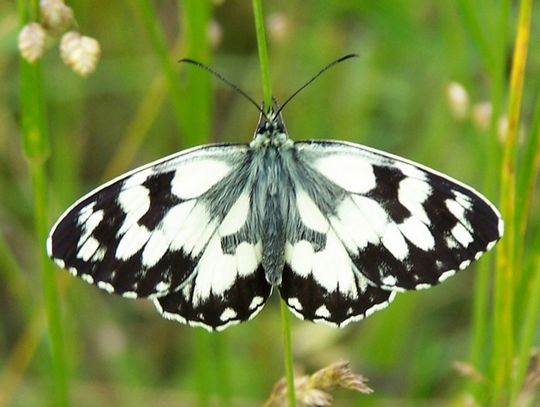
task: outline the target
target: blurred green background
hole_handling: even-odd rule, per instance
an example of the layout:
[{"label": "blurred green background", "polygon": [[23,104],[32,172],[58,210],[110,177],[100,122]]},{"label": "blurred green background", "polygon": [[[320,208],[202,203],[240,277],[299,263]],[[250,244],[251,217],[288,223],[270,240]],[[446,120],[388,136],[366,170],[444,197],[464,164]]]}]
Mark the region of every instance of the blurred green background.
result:
[{"label": "blurred green background", "polygon": [[[500,143],[497,137],[500,119],[486,117],[486,105],[504,117],[518,5],[509,8],[505,24],[500,21],[502,2],[484,0],[472,1],[385,0],[375,1],[279,1],[264,2],[273,93],[279,101],[286,98],[325,64],[346,53],[357,52],[361,57],[333,68],[287,106],[283,117],[293,140],[317,138],[346,140],[369,145],[428,165],[475,187],[497,202]],[[48,179],[48,226],[76,198],[113,176],[186,147],[209,142],[250,142],[259,113],[241,96],[195,67],[174,63],[181,57],[195,58],[215,68],[257,100],[263,100],[251,2],[243,0],[203,1],[132,1],[75,0],[68,3],[74,10],[78,31],[99,40],[102,55],[95,73],[84,79],[74,73],[59,58],[58,37],[50,37],[41,62],[46,121],[51,147],[46,167]],[[72,403],[77,406],[120,406],[261,405],[283,373],[280,308],[275,294],[256,319],[216,334],[161,319],[149,301],[116,298],[69,276],[65,271],[54,271],[59,288],[67,375]],[[368,396],[342,391],[335,393],[336,405],[411,406],[470,405],[473,377],[462,377],[454,367],[455,361],[470,361],[474,326],[473,315],[477,264],[432,290],[400,294],[389,308],[340,330],[292,319],[292,329],[295,367],[308,374],[339,359],[351,360],[352,369],[365,375],[376,392]],[[55,405],[50,396],[53,383],[46,331],[39,255],[45,243],[34,238],[31,176],[21,147],[18,36],[20,2],[0,2],[0,326],[0,405],[25,406]],[[534,12],[523,104],[523,138],[530,126],[540,75],[539,8]],[[461,83],[469,100],[449,97],[449,84]],[[492,257],[485,256],[483,267],[490,277]],[[487,338],[483,363],[489,366],[490,352]],[[490,58],[499,62],[499,71],[490,69]],[[489,320],[492,307],[489,302],[483,313]]]}]

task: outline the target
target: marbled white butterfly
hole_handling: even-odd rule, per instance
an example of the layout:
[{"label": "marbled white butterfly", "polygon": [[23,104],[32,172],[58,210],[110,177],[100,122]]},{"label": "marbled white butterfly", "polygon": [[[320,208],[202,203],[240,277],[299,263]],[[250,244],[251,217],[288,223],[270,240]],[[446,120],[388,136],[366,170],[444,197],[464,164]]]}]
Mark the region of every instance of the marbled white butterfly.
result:
[{"label": "marbled white butterfly", "polygon": [[439,283],[463,269],[493,247],[503,232],[503,222],[496,208],[475,190],[433,170],[399,157],[356,144],[336,141],[293,141],[288,137],[279,108],[275,105],[267,111],[260,108],[261,115],[251,144],[219,144],[202,146],[177,153],[129,172],[92,191],[72,205],[55,224],[47,241],[47,252],[58,266],[110,293],[116,293],[128,298],[146,297],[152,299],[163,317],[213,330],[219,330],[254,317],[262,308],[275,286],[292,312],[303,319],[339,326],[364,318],[388,305],[398,291],[426,288]]}]

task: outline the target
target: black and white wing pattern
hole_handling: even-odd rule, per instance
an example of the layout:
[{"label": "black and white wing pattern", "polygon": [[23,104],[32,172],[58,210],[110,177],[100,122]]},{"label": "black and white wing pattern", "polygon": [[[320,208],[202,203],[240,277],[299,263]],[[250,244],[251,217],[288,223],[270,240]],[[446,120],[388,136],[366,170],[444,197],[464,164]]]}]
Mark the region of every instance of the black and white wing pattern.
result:
[{"label": "black and white wing pattern", "polygon": [[280,294],[294,313],[306,319],[340,326],[365,317],[387,305],[397,291],[427,288],[443,281],[468,265],[494,246],[503,233],[503,222],[496,208],[478,192],[440,173],[404,159],[369,148],[349,143],[329,141],[308,141],[295,143],[294,167],[297,172],[292,176],[295,192],[296,211],[291,214],[297,226],[288,230],[285,254],[286,265],[280,287]]},{"label": "black and white wing pattern", "polygon": [[261,266],[261,247],[258,226],[253,220],[249,193],[245,190],[247,179],[242,169],[250,160],[247,145],[214,145],[187,150],[142,167],[113,180],[82,198],[69,208],[54,226],[47,241],[47,253],[60,267],[110,293],[116,293],[128,298],[147,297],[153,299],[162,316],[209,329],[222,329],[230,325],[253,317],[263,306],[271,291]]}]

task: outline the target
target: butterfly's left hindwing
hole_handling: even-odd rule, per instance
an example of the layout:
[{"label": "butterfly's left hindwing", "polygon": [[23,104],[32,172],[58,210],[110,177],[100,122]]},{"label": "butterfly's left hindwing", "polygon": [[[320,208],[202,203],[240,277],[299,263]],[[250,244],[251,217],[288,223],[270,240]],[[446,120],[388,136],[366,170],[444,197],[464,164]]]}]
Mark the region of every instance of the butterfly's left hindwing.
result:
[{"label": "butterfly's left hindwing", "polygon": [[295,172],[294,200],[297,206],[291,217],[299,219],[299,225],[288,231],[286,254],[287,265],[280,290],[290,309],[308,319],[340,325],[362,318],[383,307],[393,298],[392,292],[404,290],[425,288],[439,283],[464,268],[494,246],[503,233],[503,223],[496,209],[476,191],[452,179],[427,168],[391,155],[350,143],[309,141],[296,143],[293,157]]},{"label": "butterfly's left hindwing", "polygon": [[270,293],[270,288],[260,267],[260,248],[257,244],[259,234],[250,209],[249,195],[244,190],[247,179],[245,168],[249,167],[248,147],[241,145],[215,145],[185,151],[137,169],[106,184],[76,202],[60,219],[53,228],[47,243],[48,254],[61,267],[106,291],[117,293],[129,298],[144,297],[156,298],[157,309],[166,317],[215,329],[246,319],[259,310]]}]

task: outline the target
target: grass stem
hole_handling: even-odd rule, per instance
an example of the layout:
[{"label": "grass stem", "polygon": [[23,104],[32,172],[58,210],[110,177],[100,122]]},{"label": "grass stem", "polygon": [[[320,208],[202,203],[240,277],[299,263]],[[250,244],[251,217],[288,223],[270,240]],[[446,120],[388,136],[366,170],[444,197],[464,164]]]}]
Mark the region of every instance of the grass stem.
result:
[{"label": "grass stem", "polygon": [[284,361],[286,373],[288,403],[288,407],[296,407],[296,399],[294,379],[294,371],[292,349],[292,345],[290,328],[289,313],[286,303],[281,298],[280,302],[282,326],[283,328],[284,357]]},{"label": "grass stem", "polygon": [[512,362],[514,354],[515,327],[514,322],[514,307],[516,283],[519,274],[515,267],[517,238],[516,233],[516,177],[517,137],[521,111],[524,77],[530,31],[532,0],[521,0],[520,6],[510,82],[510,89],[508,113],[508,124],[503,151],[503,160],[501,168],[500,189],[501,212],[505,222],[505,236],[499,247],[495,284],[494,355],[493,399],[494,403],[506,404],[512,381]]},{"label": "grass stem", "polygon": [[[32,187],[35,233],[43,286],[44,306],[47,318],[52,371],[51,375],[54,389],[52,393],[52,404],[60,407],[69,406],[68,395],[67,372],[64,354],[64,348],[60,308],[55,276],[55,270],[45,251],[45,243],[48,229],[47,208],[47,179],[45,171],[45,163],[49,156],[50,152],[49,140],[47,132],[43,92],[42,87],[43,83],[40,63],[31,64],[21,59],[20,64],[20,79],[19,86],[21,117],[22,126],[21,131],[24,154],[29,165]],[[21,26],[38,16],[39,1],[32,1],[21,1],[17,3]]]},{"label": "grass stem", "polygon": [[269,109],[272,105],[272,95],[269,72],[269,67],[268,54],[265,30],[263,13],[261,0],[252,0],[255,24],[258,52],[261,72],[261,76],[263,91],[264,108]]}]

